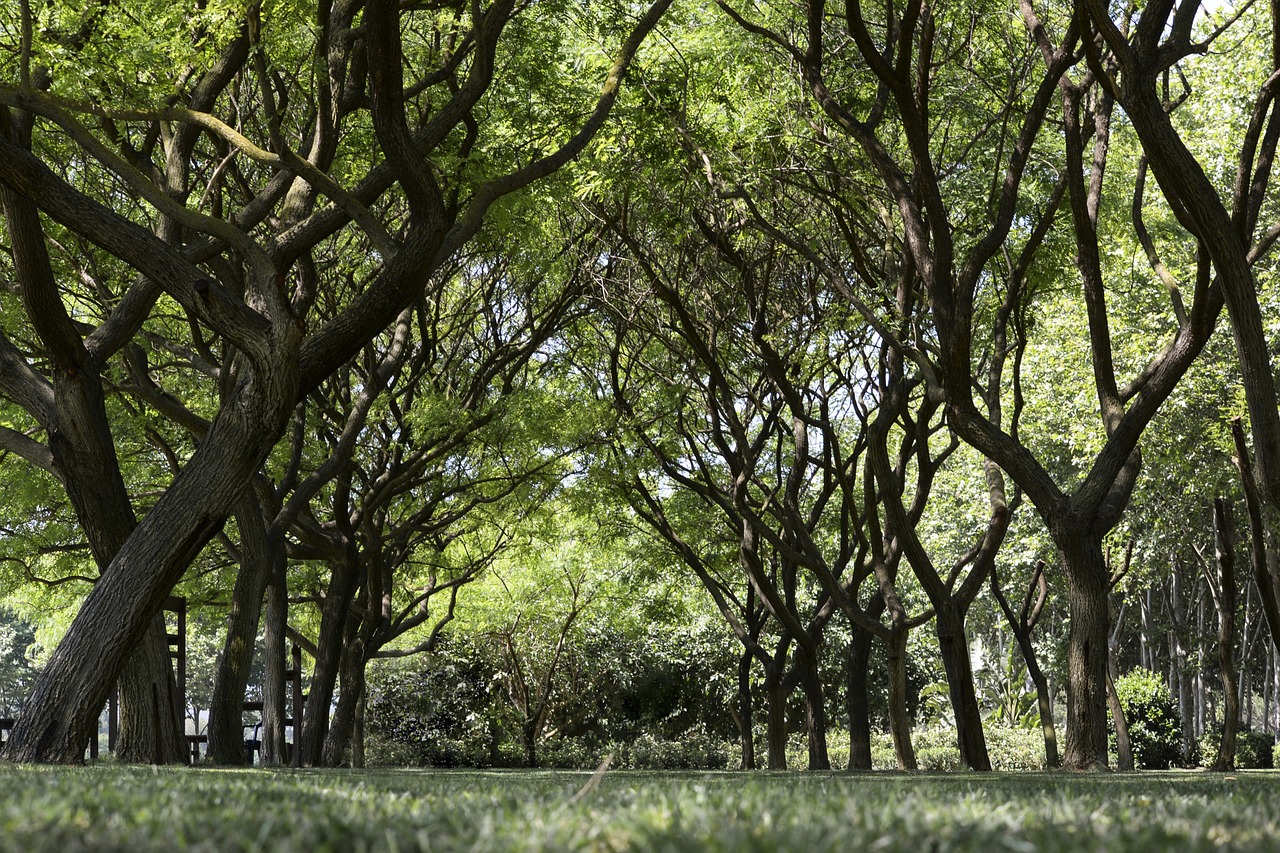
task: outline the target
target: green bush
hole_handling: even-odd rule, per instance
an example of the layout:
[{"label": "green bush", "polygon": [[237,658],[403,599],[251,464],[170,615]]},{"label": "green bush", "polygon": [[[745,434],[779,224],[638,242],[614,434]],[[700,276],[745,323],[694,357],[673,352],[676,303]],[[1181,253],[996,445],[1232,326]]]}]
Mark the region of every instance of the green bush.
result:
[{"label": "green bush", "polygon": [[[1127,722],[1135,766],[1144,769],[1166,769],[1183,763],[1181,730],[1177,706],[1164,680],[1157,674],[1145,669],[1137,668],[1116,679],[1115,689]],[[1116,749],[1113,724],[1111,740],[1112,750]]]},{"label": "green bush", "polygon": [[636,769],[656,770],[725,769],[730,765],[731,745],[705,737],[693,735],[677,740],[663,740],[644,733],[633,740],[628,746],[630,766]]},{"label": "green bush", "polygon": [[1045,751],[1043,734],[1040,728],[1034,728],[1003,726],[988,726],[985,730],[989,755],[993,770],[1000,771],[1036,771],[1045,769]]},{"label": "green bush", "polygon": [[[1255,731],[1242,727],[1237,733],[1236,746],[1235,769],[1273,769],[1275,764],[1273,737],[1269,733]],[[1222,734],[1221,727],[1215,726],[1203,734],[1197,743],[1201,766],[1211,767],[1217,759]]]},{"label": "green bush", "polygon": [[[989,725],[984,727],[989,757],[993,769],[999,771],[1036,771],[1045,769],[1044,740],[1039,729]],[[913,742],[919,769],[929,771],[962,770],[954,727],[932,726],[914,730]],[[891,736],[885,732],[873,732],[871,740],[872,766],[874,770],[895,770],[897,766]],[[832,735],[839,738],[839,762],[835,748],[831,750],[832,767],[841,769],[847,766],[848,754],[848,735],[844,732]]]}]

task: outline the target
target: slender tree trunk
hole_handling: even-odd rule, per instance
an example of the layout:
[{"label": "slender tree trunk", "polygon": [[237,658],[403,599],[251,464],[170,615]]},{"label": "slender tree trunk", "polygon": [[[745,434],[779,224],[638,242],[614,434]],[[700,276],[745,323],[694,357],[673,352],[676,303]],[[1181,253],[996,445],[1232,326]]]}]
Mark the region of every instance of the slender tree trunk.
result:
[{"label": "slender tree trunk", "polygon": [[364,769],[366,764],[365,757],[364,731],[367,708],[367,683],[361,691],[357,706],[351,746],[351,768],[356,769]]},{"label": "slender tree trunk", "polygon": [[[266,599],[266,621],[264,633],[264,664],[263,703],[261,737],[261,760],[265,766],[279,766],[291,763],[286,748],[285,724],[288,693],[286,675],[288,653],[286,634],[288,615],[286,560],[283,552],[276,554],[270,568]],[[298,730],[294,729],[294,749],[298,744]]]},{"label": "slender tree trunk", "polygon": [[786,709],[787,693],[781,668],[774,663],[765,667],[765,685],[768,702],[767,733],[768,770],[787,770],[787,714]]},{"label": "slender tree trunk", "polygon": [[937,609],[935,624],[951,703],[956,721],[958,745],[962,762],[972,770],[989,771],[991,766],[982,725],[982,718],[977,699],[963,615],[953,601],[942,601]]},{"label": "slender tree trunk", "polygon": [[1192,679],[1190,675],[1187,639],[1189,632],[1188,619],[1183,598],[1182,579],[1176,564],[1169,583],[1169,614],[1174,627],[1169,636],[1172,653],[1171,667],[1174,677],[1170,680],[1175,686],[1181,725],[1184,756],[1193,754],[1195,747],[1195,708]]},{"label": "slender tree trunk", "polygon": [[741,770],[753,770],[757,768],[753,724],[753,699],[751,689],[751,666],[753,658],[749,650],[743,650],[739,656],[738,668],[737,715],[741,753]]},{"label": "slender tree trunk", "polygon": [[333,571],[322,609],[321,624],[315,664],[305,710],[301,735],[301,761],[304,766],[312,766],[321,760],[324,740],[329,728],[331,708],[348,628],[348,620],[359,577],[358,561],[353,542],[348,538],[347,553],[344,559],[333,567]]},{"label": "slender tree trunk", "polygon": [[888,710],[892,740],[899,769],[913,771],[919,769],[912,741],[912,724],[907,708],[906,649],[909,630],[903,617],[899,612],[891,623],[889,640],[886,646],[888,677]]},{"label": "slender tree trunk", "polygon": [[1135,764],[1128,727],[1128,723],[1115,688],[1114,679],[1110,670],[1107,675],[1107,699],[1114,725],[1116,736],[1118,769],[1123,772],[1130,772],[1135,770]]},{"label": "slender tree trunk", "polygon": [[1071,621],[1068,638],[1067,661],[1068,681],[1066,742],[1062,765],[1067,769],[1084,771],[1106,770],[1108,757],[1107,692],[1106,688],[1109,623],[1108,608],[1109,576],[1102,551],[1100,535],[1084,530],[1054,531],[1068,583],[1068,607]]},{"label": "slender tree trunk", "polygon": [[245,761],[242,720],[246,689],[254,657],[265,589],[270,576],[272,559],[261,508],[248,493],[236,512],[237,525],[241,533],[241,564],[231,598],[226,624],[226,637],[215,668],[208,729],[207,759],[212,763],[222,765],[242,765]]},{"label": "slender tree trunk", "polygon": [[831,770],[827,744],[827,720],[821,680],[819,675],[815,649],[802,647],[797,649],[796,664],[800,669],[800,679],[805,698],[806,716],[806,726],[808,737],[808,770]]},{"label": "slender tree trunk", "polygon": [[1027,666],[1029,676],[1037,690],[1037,700],[1041,729],[1046,751],[1046,767],[1053,769],[1061,766],[1053,708],[1052,697],[1047,679],[1032,650],[1032,654],[1028,656],[1024,653],[1024,660]]},{"label": "slender tree trunk", "polygon": [[1234,556],[1234,540],[1231,509],[1227,502],[1220,498],[1215,500],[1215,520],[1216,606],[1219,621],[1218,654],[1223,692],[1223,729],[1218,755],[1211,769],[1218,771],[1234,770],[1239,714],[1239,698],[1235,676],[1235,621],[1237,602]]}]

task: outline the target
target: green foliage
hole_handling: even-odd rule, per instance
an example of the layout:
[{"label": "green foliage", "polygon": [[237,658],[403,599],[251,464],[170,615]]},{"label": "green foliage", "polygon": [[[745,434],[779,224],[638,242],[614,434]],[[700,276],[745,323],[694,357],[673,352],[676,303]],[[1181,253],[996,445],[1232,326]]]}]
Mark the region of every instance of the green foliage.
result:
[{"label": "green foliage", "polygon": [[[1044,741],[1040,730],[989,724],[984,730],[993,770],[1000,772],[1037,771],[1045,769]],[[913,735],[913,743],[921,771],[958,771],[963,769],[956,741],[956,730],[946,727],[930,727],[916,730]],[[892,742],[888,734],[877,732],[872,735],[872,768],[878,770],[888,770],[897,768]],[[833,751],[833,766],[844,766],[847,762],[847,754],[843,755],[844,763],[838,765]]]},{"label": "green foliage", "polygon": [[[1144,769],[1164,769],[1178,765],[1183,761],[1180,723],[1177,706],[1164,680],[1159,675],[1138,667],[1115,680],[1115,689],[1125,715],[1136,767]],[[1114,733],[1111,744],[1114,750]]]},{"label": "green foliage", "polygon": [[[1273,752],[1276,746],[1273,736],[1265,732],[1244,728],[1237,731],[1235,760],[1234,765],[1236,769],[1272,769],[1275,765]],[[1199,739],[1197,745],[1200,766],[1211,767],[1217,759],[1222,737],[1221,727],[1215,726],[1206,731]]]},{"label": "green foliage", "polygon": [[21,703],[37,670],[33,664],[32,653],[36,651],[34,630],[31,625],[7,608],[0,606],[0,716],[13,717]]}]

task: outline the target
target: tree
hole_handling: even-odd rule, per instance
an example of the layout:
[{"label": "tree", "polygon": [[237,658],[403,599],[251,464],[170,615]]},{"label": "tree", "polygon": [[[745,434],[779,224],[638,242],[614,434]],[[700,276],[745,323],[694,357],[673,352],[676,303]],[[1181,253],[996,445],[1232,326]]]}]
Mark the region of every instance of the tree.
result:
[{"label": "tree", "polygon": [[[1047,7],[1060,33],[1056,40],[1031,4],[1019,7],[1042,66],[1038,71],[1026,44],[1012,43],[982,25],[988,19],[912,3],[875,12],[852,3],[838,25],[821,2],[809,5],[803,22],[787,31],[805,33],[798,41],[723,4],[725,11],[792,61],[832,128],[851,143],[879,177],[892,232],[910,257],[912,279],[927,297],[928,345],[894,340],[901,354],[918,366],[930,394],[944,398],[948,425],[1013,479],[1040,514],[1056,546],[1067,587],[1070,615],[1068,712],[1064,766],[1078,770],[1106,767],[1105,694],[1108,578],[1101,541],[1120,518],[1142,465],[1138,445],[1143,431],[1207,341],[1220,301],[1209,285],[1207,257],[1200,266],[1192,306],[1184,311],[1175,299],[1178,324],[1169,341],[1124,387],[1117,378],[1101,252],[1098,214],[1110,141],[1111,93],[1099,85],[1100,67],[1073,73],[1090,41],[1080,14]],[[1070,206],[1099,414],[1106,439],[1081,479],[1061,485],[1014,428],[1003,424],[992,395],[1017,394],[1017,384],[990,388],[981,410],[973,392],[985,342],[999,340],[999,286],[1019,296],[1008,305],[1024,315],[1036,289],[1025,284],[1036,271],[1028,260],[998,275],[991,262],[1003,248],[1018,258],[1017,246],[1031,246],[1056,207],[1039,170],[1030,166],[1037,157],[1061,164]],[[1000,62],[1009,88],[998,97],[948,100],[951,93],[983,91],[980,57]],[[875,316],[874,304],[858,288],[886,285],[858,270],[843,290],[866,316]],[[1066,146],[1060,150],[1042,135],[1056,96],[1060,101]],[[832,260],[827,266],[836,282],[845,278],[844,266]],[[967,178],[985,175],[980,192]],[[958,102],[969,108],[962,113],[947,108]],[[862,76],[847,81],[848,68]]]},{"label": "tree", "polygon": [[[158,91],[138,91],[122,102],[112,80],[96,90],[91,80],[54,81],[66,94],[49,93],[50,79],[39,67],[50,47],[34,37],[28,8],[17,80],[0,88],[5,133],[0,141],[0,182],[17,212],[19,251],[40,255],[44,225],[34,210],[121,261],[138,275],[86,339],[68,323],[55,286],[30,291],[55,297],[39,317],[58,324],[57,334],[101,363],[120,349],[164,294],[181,305],[200,334],[210,333],[237,353],[219,377],[222,389],[208,433],[159,500],[111,554],[101,577],[30,695],[4,757],[20,761],[78,762],[110,685],[186,566],[220,528],[284,429],[296,403],[418,298],[436,270],[478,231],[494,202],[555,172],[579,153],[604,122],[617,96],[622,76],[670,0],[659,0],[623,38],[600,93],[566,135],[553,129],[512,151],[500,121],[480,122],[477,103],[506,84],[497,59],[523,47],[566,49],[562,43],[528,45],[530,11],[503,0],[481,10],[418,11],[380,0],[367,5],[355,30],[356,3],[321,4],[310,17],[321,23],[312,60],[323,73],[300,77],[278,71],[273,51],[312,41],[294,36],[304,17],[265,19],[257,3],[209,40],[203,16],[190,20],[177,42],[215,45],[209,52],[186,52],[181,58],[214,70],[212,94],[186,76],[174,80],[172,57],[163,57],[151,73]],[[346,227],[356,229],[382,263],[340,314],[319,328],[307,328],[307,317],[322,283],[307,258],[321,242]],[[79,173],[93,172],[112,188],[126,188],[131,207],[123,212],[110,189],[97,197],[52,170],[38,117],[75,141]],[[192,208],[185,183],[176,199],[164,179],[167,157],[183,154],[161,130],[172,123],[198,140],[199,162],[174,164],[182,175],[197,165],[209,191]],[[367,116],[384,161],[346,155],[341,131]],[[10,398],[34,414],[51,411],[34,368],[26,364],[24,383]],[[237,77],[252,86],[253,98],[239,118],[224,82]],[[93,378],[72,361],[53,366],[54,382],[74,384]],[[154,231],[131,218],[153,212],[175,223]],[[86,39],[106,38],[102,17],[89,16]],[[290,92],[289,83],[313,80],[317,90]],[[425,37],[400,25],[408,18],[425,26]],[[83,121],[89,116],[106,126],[99,137]],[[145,156],[135,156],[134,139],[147,140]],[[176,89],[174,106],[163,100]]]}]

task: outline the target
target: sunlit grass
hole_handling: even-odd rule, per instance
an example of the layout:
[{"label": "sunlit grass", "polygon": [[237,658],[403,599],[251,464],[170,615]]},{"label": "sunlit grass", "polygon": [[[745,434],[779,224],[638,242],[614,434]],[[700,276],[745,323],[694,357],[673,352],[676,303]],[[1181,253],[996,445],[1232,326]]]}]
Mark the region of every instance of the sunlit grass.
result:
[{"label": "sunlit grass", "polygon": [[1275,850],[1280,842],[1280,774],[1257,772],[1231,774],[1173,773],[1079,777],[1063,774],[976,775],[660,773],[612,772],[595,789],[575,800],[590,774],[569,772],[289,771],[130,768],[103,766],[87,768],[0,768],[0,850],[500,851],[564,850],[879,851],[945,851]]}]

